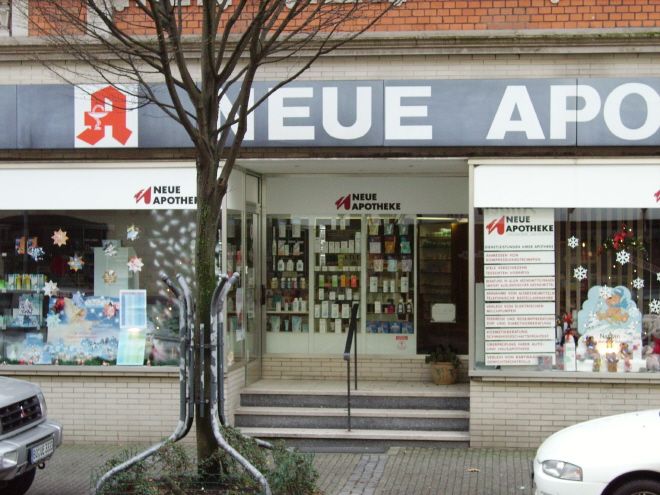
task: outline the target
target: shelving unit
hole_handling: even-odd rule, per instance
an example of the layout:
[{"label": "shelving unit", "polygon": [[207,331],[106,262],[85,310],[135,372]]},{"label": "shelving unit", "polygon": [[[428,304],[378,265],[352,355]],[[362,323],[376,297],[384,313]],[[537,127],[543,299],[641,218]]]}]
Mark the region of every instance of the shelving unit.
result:
[{"label": "shelving unit", "polygon": [[361,220],[357,218],[340,217],[332,219],[318,219],[315,228],[314,244],[315,262],[314,319],[314,333],[322,333],[341,334],[347,332],[349,323],[352,304],[360,301],[361,281],[362,244]]},{"label": "shelving unit", "polygon": [[403,218],[399,219],[392,217],[370,217],[367,221],[368,234],[367,243],[368,260],[367,267],[367,313],[366,332],[370,334],[414,334],[414,272],[413,255],[414,223]]},{"label": "shelving unit", "polygon": [[286,217],[277,217],[271,216],[268,218],[267,245],[271,247],[267,251],[266,327],[267,332],[302,333],[309,332],[308,274],[309,236],[309,222],[305,219],[293,219]]}]

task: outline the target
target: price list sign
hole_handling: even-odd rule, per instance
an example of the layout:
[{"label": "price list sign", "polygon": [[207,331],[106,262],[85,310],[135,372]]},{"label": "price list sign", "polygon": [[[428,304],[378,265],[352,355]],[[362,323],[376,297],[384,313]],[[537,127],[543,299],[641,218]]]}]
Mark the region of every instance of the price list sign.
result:
[{"label": "price list sign", "polygon": [[554,364],[555,330],[555,238],[553,209],[484,209],[484,273],[485,295],[485,364],[490,366],[505,365],[532,365],[543,364],[547,366]]}]

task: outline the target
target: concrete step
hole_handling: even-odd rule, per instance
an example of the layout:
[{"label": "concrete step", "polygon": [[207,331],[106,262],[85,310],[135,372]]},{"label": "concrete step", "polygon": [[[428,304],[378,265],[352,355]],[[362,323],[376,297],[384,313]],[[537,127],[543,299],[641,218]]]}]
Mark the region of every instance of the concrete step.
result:
[{"label": "concrete step", "polygon": [[298,447],[304,451],[314,451],[319,452],[342,451],[384,452],[387,448],[396,446],[435,447],[456,447],[465,448],[469,446],[469,433],[462,431],[412,431],[390,430],[338,429],[274,428],[240,427],[241,432],[251,437],[269,440],[282,439],[286,444]]},{"label": "concrete step", "polygon": [[[351,408],[351,424],[354,429],[440,431],[469,431],[469,412],[461,410],[382,409],[366,408]],[[347,424],[347,409],[343,408],[281,407],[239,407],[235,413],[235,424],[240,427],[283,428],[306,428],[339,429],[345,428]]]},{"label": "concrete step", "polygon": [[[395,392],[389,393],[381,391],[351,391],[351,407],[358,409],[404,409],[449,410],[469,410],[469,392],[463,389],[458,389],[454,391],[449,390],[432,394],[419,394]],[[287,407],[310,408],[347,408],[347,401],[346,392],[331,392],[323,390],[317,392],[311,391],[281,391],[246,389],[241,392],[240,405],[248,407]]]}]

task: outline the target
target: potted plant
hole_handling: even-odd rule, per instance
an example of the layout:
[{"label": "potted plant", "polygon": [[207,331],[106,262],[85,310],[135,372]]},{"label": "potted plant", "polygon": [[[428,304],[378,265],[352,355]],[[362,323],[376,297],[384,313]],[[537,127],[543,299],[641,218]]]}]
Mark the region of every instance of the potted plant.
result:
[{"label": "potted plant", "polygon": [[425,362],[431,364],[431,373],[433,381],[436,385],[446,385],[455,383],[457,379],[458,369],[460,366],[460,360],[455,350],[450,346],[445,347],[444,345],[440,344],[429,354],[425,358]]}]

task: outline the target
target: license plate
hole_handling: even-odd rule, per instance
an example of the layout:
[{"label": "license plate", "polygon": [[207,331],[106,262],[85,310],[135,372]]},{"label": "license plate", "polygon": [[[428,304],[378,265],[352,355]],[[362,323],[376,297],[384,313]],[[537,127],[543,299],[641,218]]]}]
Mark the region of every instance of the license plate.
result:
[{"label": "license plate", "polygon": [[54,440],[55,439],[51,438],[31,448],[29,452],[30,456],[30,463],[34,464],[45,458],[49,457],[53,453],[54,449]]}]

